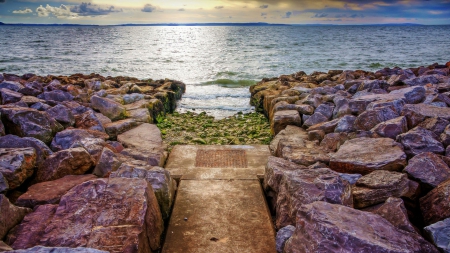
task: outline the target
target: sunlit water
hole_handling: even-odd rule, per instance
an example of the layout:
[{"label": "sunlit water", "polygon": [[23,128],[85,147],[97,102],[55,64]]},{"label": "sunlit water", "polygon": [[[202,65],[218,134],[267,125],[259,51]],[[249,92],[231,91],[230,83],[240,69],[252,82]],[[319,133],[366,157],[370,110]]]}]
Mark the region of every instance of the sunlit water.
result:
[{"label": "sunlit water", "polygon": [[361,69],[374,71],[384,67],[413,67],[431,64],[435,62],[444,63],[450,60],[450,41],[448,37],[450,26],[420,26],[398,27],[359,26],[299,27],[22,27],[0,26],[0,72],[22,74],[26,73],[62,75],[77,73],[97,73],[114,76],[123,75],[152,79],[168,78],[180,80],[188,84],[187,92],[179,105],[179,111],[192,110],[205,111],[217,117],[227,116],[240,111],[250,111],[248,86],[264,78],[294,73],[302,70],[308,73],[333,69]]}]

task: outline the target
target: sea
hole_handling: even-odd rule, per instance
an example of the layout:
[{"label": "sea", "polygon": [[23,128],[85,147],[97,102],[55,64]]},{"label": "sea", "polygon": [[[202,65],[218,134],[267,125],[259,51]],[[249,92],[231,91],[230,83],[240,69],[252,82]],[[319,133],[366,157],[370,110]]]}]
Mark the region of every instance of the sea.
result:
[{"label": "sea", "polygon": [[266,77],[272,77],[304,71],[309,74],[315,71],[358,69],[374,71],[387,67],[399,66],[403,68],[425,66],[435,63],[445,64],[450,58],[450,26],[248,26],[36,26],[5,26],[0,26],[0,72],[19,74],[32,73],[40,75],[70,75],[76,73],[98,73],[105,76],[131,76],[143,79],[161,79],[168,78],[182,81],[187,84],[187,91],[178,105],[178,112],[194,111],[199,113],[203,111],[217,118],[227,117],[240,112],[248,113],[254,110],[249,102],[250,98],[249,87]]}]

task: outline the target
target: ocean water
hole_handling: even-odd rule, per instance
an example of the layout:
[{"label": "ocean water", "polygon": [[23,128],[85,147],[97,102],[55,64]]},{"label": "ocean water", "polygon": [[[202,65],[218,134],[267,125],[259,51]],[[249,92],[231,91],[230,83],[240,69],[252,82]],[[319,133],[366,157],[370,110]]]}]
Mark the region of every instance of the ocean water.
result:
[{"label": "ocean water", "polygon": [[359,69],[375,71],[384,67],[414,67],[450,61],[450,26],[311,26],[243,27],[235,26],[223,27],[63,27],[0,26],[0,72],[22,74],[26,73],[62,75],[68,75],[76,73],[96,73],[114,76],[123,75],[152,79],[168,78],[180,80],[187,84],[187,92],[179,104],[178,111],[194,110],[198,112],[204,111],[219,118],[231,115],[239,111],[248,112],[254,110],[249,104],[248,87],[265,77],[271,77],[303,71],[310,73],[314,71],[327,71],[331,69]]}]

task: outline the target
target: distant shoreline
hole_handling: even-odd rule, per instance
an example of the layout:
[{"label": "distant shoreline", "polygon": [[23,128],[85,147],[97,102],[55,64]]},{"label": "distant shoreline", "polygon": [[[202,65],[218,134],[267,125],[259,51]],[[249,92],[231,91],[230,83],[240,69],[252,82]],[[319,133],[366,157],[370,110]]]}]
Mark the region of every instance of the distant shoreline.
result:
[{"label": "distant shoreline", "polygon": [[106,25],[84,24],[43,24],[9,23],[4,23],[0,22],[0,26],[61,26],[76,27],[80,26],[97,27],[105,27],[120,26],[124,27],[129,26],[169,26],[173,27],[184,26],[242,26],[247,27],[251,26],[274,27],[272,26],[295,27],[323,26],[331,26],[335,27],[342,26],[446,26],[450,25],[450,24],[430,25],[419,24],[413,23],[398,23],[376,24],[342,24],[338,25],[334,24],[282,24],[260,23],[169,23],[147,24],[126,24]]}]

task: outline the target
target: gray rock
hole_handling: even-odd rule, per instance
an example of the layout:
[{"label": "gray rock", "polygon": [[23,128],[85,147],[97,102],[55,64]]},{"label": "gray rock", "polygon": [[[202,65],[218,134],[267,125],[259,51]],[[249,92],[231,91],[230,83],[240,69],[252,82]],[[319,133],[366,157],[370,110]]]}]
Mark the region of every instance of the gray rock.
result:
[{"label": "gray rock", "polygon": [[395,111],[388,107],[379,107],[381,108],[376,108],[372,110],[368,110],[360,114],[356,119],[354,125],[357,130],[363,130],[367,131],[371,129],[381,122],[384,122],[395,118],[399,116]]},{"label": "gray rock", "polygon": [[413,105],[409,104],[404,106],[401,115],[406,117],[408,121],[408,128],[411,129],[413,128],[423,121],[428,118],[441,118],[450,121],[450,108],[445,108],[424,104],[417,104]]},{"label": "gray rock", "polygon": [[345,132],[347,133],[356,131],[355,126],[354,128],[354,123],[356,119],[356,117],[352,115],[346,115],[340,119],[334,131],[338,133],[341,132]]},{"label": "gray rock", "polygon": [[430,241],[439,248],[442,252],[446,253],[450,253],[450,218],[437,222],[424,228],[425,233],[428,238],[432,240]]},{"label": "gray rock", "polygon": [[326,103],[319,105],[314,112],[316,113],[320,113],[329,119],[332,117],[334,108],[335,106],[331,103]]},{"label": "gray rock", "polygon": [[426,91],[424,87],[420,86],[414,86],[416,87],[412,87],[396,90],[391,92],[390,94],[400,95],[404,96],[404,101],[408,104],[417,104],[423,102],[425,99]]},{"label": "gray rock", "polygon": [[429,118],[419,124],[418,126],[433,132],[436,136],[440,136],[444,131],[447,125],[449,125],[450,123],[449,121],[441,118]]},{"label": "gray rock", "polygon": [[415,156],[408,161],[408,165],[405,167],[404,172],[408,173],[409,176],[422,183],[429,187],[433,188],[437,186],[441,183],[449,179],[450,179],[450,169],[446,163],[437,155],[433,153],[429,152],[425,152]]},{"label": "gray rock", "polygon": [[283,250],[286,242],[293,234],[295,230],[295,227],[291,225],[289,225],[287,226],[282,228],[277,232],[276,239],[276,247],[277,253],[283,253]]},{"label": "gray rock", "polygon": [[75,248],[61,247],[52,247],[34,246],[36,247],[25,249],[9,251],[11,253],[108,253],[108,251],[104,251],[90,248],[80,247]]},{"label": "gray rock", "polygon": [[144,99],[145,96],[142,94],[137,93],[134,93],[130,94],[125,94],[123,97],[123,101],[125,105],[127,104],[131,104],[140,100]]},{"label": "gray rock", "polygon": [[347,181],[352,185],[354,185],[357,181],[358,179],[362,177],[362,175],[360,174],[351,174],[343,173],[339,173],[339,176],[343,179]]},{"label": "gray rock", "polygon": [[439,83],[439,79],[434,75],[423,75],[425,76],[421,76],[414,78],[408,79],[403,81],[406,85],[413,86],[423,86],[430,83],[433,84],[437,84]]}]

